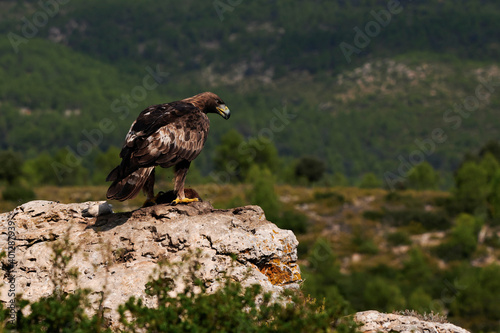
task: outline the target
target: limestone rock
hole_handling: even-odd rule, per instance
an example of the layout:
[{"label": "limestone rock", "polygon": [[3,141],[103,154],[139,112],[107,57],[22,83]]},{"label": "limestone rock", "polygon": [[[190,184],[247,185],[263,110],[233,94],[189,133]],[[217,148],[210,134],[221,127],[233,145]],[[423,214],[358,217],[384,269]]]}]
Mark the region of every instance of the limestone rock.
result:
[{"label": "limestone rock", "polygon": [[[68,236],[71,243],[79,247],[79,251],[75,253],[69,265],[79,270],[78,287],[91,289],[96,300],[105,285],[108,293],[103,306],[110,309],[108,319],[116,324],[117,317],[116,308],[132,296],[143,299],[146,304],[153,304],[144,292],[146,282],[157,265],[158,260],[165,258],[173,262],[181,260],[183,255],[194,249],[201,249],[202,254],[200,274],[206,286],[212,291],[217,287],[217,279],[228,273],[232,278],[246,285],[257,283],[266,291],[278,293],[285,288],[297,288],[301,280],[297,259],[297,239],[291,231],[279,229],[276,225],[266,220],[263,210],[257,206],[248,206],[227,210],[216,210],[207,201],[175,206],[161,205],[144,208],[131,212],[111,214],[111,208],[100,202],[68,204],[46,201],[31,201],[8,213],[0,214],[0,251],[7,250],[8,222],[15,221],[15,258],[17,262],[12,271],[5,259],[2,265],[4,286],[0,289],[1,301],[7,302],[7,270],[16,276],[16,293],[23,293],[23,298],[34,301],[53,292],[53,286],[49,279],[52,268],[51,242]],[[77,287],[69,285],[67,291]]]},{"label": "limestone rock", "polygon": [[470,333],[469,331],[449,323],[444,323],[432,322],[421,320],[413,316],[409,316],[394,314],[387,314],[376,311],[364,311],[355,314],[355,321],[362,325],[358,329],[362,332],[366,333],[389,332],[414,333],[426,332],[431,333],[437,332],[442,333]]}]

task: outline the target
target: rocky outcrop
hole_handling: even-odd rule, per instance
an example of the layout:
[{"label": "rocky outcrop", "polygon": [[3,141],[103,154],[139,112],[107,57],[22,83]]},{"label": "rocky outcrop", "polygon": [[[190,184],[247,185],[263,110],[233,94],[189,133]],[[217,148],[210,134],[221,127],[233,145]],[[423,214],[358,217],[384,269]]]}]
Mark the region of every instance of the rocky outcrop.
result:
[{"label": "rocky outcrop", "polygon": [[[107,204],[100,202],[68,204],[46,201],[33,201],[18,207],[11,212],[0,215],[0,250],[7,250],[8,225],[15,224],[15,265],[10,267],[6,257],[2,263],[4,285],[0,292],[1,302],[7,302],[8,277],[13,274],[16,279],[16,293],[22,293],[23,298],[34,301],[53,292],[53,285],[50,278],[53,268],[51,243],[66,238],[79,249],[74,255],[68,266],[78,269],[77,287],[91,289],[96,299],[103,289],[108,291],[103,307],[109,308],[109,319],[115,323],[117,316],[115,309],[131,297],[141,298],[147,304],[153,304],[144,292],[146,282],[161,259],[167,259],[172,262],[182,260],[184,254],[200,248],[201,254],[199,275],[210,291],[217,287],[217,280],[225,274],[245,285],[258,283],[267,291],[278,293],[288,287],[296,288],[301,281],[299,266],[296,264],[298,243],[292,231],[279,229],[276,225],[266,220],[263,210],[257,206],[248,206],[227,210],[216,210],[206,201],[177,206],[159,205],[124,213],[112,213]],[[66,290],[70,292],[77,286],[69,283]]]},{"label": "rocky outcrop", "polygon": [[[109,323],[114,327],[118,318],[116,308],[133,296],[141,299],[145,305],[154,305],[154,300],[145,295],[145,285],[151,275],[158,267],[158,262],[165,258],[171,262],[179,262],[196,249],[200,250],[198,275],[210,292],[217,289],[219,277],[228,276],[244,285],[259,284],[265,289],[277,295],[286,288],[298,288],[301,280],[297,259],[297,240],[291,231],[279,229],[276,225],[266,220],[263,210],[257,206],[248,206],[227,210],[216,210],[206,201],[177,206],[159,205],[124,213],[112,213],[111,207],[105,202],[91,202],[75,204],[63,204],[47,201],[34,201],[25,204],[8,213],[0,214],[0,252],[7,250],[9,236],[15,238],[15,265],[6,258],[2,259],[2,280],[0,290],[0,301],[8,302],[9,279],[14,275],[16,293],[22,293],[23,298],[33,301],[53,293],[54,263],[52,245],[66,239],[78,249],[73,254],[68,266],[78,271],[77,279],[65,285],[66,292],[71,292],[78,287],[92,290],[91,298],[94,308],[98,308],[101,292],[105,292],[104,306]],[[469,332],[452,324],[424,320],[410,315],[386,314],[375,311],[365,311],[353,315],[361,332],[431,332],[464,333]],[[184,288],[180,280],[178,291]]]},{"label": "rocky outcrop", "polygon": [[470,333],[470,332],[453,324],[422,320],[414,316],[381,313],[377,311],[364,311],[355,314],[355,321],[361,325],[358,329],[364,333],[379,333],[390,332],[413,333],[427,332],[432,333],[436,332],[443,333]]}]

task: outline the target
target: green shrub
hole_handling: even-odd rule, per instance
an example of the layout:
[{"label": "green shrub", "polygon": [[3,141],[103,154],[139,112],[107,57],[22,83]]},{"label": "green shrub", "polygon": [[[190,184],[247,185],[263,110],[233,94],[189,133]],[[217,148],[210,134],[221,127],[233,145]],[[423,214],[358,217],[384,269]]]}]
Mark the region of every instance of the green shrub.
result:
[{"label": "green shrub", "polygon": [[500,225],[500,170],[497,170],[492,177],[491,184],[491,191],[488,197],[489,208],[489,212],[492,220],[493,225]]},{"label": "green shrub", "polygon": [[363,212],[363,218],[370,220],[378,221],[382,219],[385,215],[385,213],[381,211],[378,211],[368,210]]},{"label": "green shrub", "polygon": [[383,222],[396,227],[409,225],[412,222],[417,222],[421,224],[425,230],[445,230],[449,228],[451,223],[448,217],[444,212],[440,211],[432,212],[426,211],[419,209],[405,209],[401,210],[386,210]]},{"label": "green shrub", "polygon": [[367,233],[360,229],[355,229],[353,232],[352,243],[355,247],[355,251],[360,253],[369,254],[377,254],[379,250],[377,246]]},{"label": "green shrub", "polygon": [[302,156],[298,161],[295,167],[294,173],[297,178],[305,178],[310,183],[318,181],[322,178],[324,173],[326,170],[326,166],[325,162],[318,158],[314,156]]},{"label": "green shrub", "polygon": [[384,311],[391,312],[395,310],[399,310],[405,308],[406,302],[399,287],[388,280],[381,277],[376,277],[368,281],[367,280],[364,290],[364,298],[369,308]]},{"label": "green shrub", "polygon": [[462,265],[459,272],[453,276],[457,277],[453,282],[453,286],[454,296],[449,307],[452,321],[456,322],[460,325],[467,328],[472,332],[500,332],[500,300],[500,266],[497,264],[492,264],[481,268]]},{"label": "green shrub", "polygon": [[301,213],[296,212],[292,210],[285,210],[279,218],[275,222],[278,227],[285,229],[292,230],[296,234],[306,234],[308,227],[308,220],[307,216]]},{"label": "green shrub", "polygon": [[404,196],[399,193],[399,192],[394,191],[390,191],[386,194],[385,199],[388,202],[397,202],[401,200]]},{"label": "green shrub", "polygon": [[464,163],[456,173],[455,178],[454,200],[459,207],[460,207],[462,212],[473,213],[477,210],[484,209],[490,190],[488,182],[488,172],[482,165],[469,161]]},{"label": "green shrub", "polygon": [[271,173],[268,169],[260,169],[257,165],[253,165],[249,172],[249,181],[253,183],[252,189],[248,191],[247,196],[252,204],[259,205],[264,211],[267,219],[272,222],[279,220],[281,205],[280,203],[274,187],[275,180]]},{"label": "green shrub", "polygon": [[330,242],[324,239],[320,238],[310,247],[307,259],[307,265],[301,268],[302,277],[304,278],[303,291],[308,294],[318,299],[324,299],[325,306],[339,315],[345,314],[351,310],[350,304],[345,297],[346,290],[344,281],[350,281],[345,279],[343,275],[340,271],[340,263],[332,249]]},{"label": "green shrub", "polygon": [[407,176],[407,182],[408,188],[419,190],[430,190],[437,189],[439,181],[439,176],[432,166],[427,162],[422,162],[412,168],[409,172]]},{"label": "green shrub", "polygon": [[360,188],[370,189],[371,188],[381,188],[382,186],[382,182],[374,173],[370,172],[363,175],[359,185]]},{"label": "green shrub", "polygon": [[395,231],[397,232],[390,233],[386,236],[388,243],[393,246],[408,245],[412,244],[410,237],[407,232],[399,231]]},{"label": "green shrub", "polygon": [[16,179],[18,179],[22,174],[22,167],[23,163],[22,154],[9,150],[7,151],[0,151],[0,181],[4,180],[10,185],[14,184]]},{"label": "green shrub", "polygon": [[325,192],[321,191],[315,191],[314,194],[314,199],[317,200],[328,199],[332,199],[340,203],[344,203],[345,201],[345,197],[341,194],[337,192],[333,191],[329,191]]},{"label": "green shrub", "polygon": [[20,185],[8,185],[2,192],[2,194],[3,200],[15,202],[22,203],[33,200],[37,197],[36,196],[33,190],[28,188],[26,188]]},{"label": "green shrub", "polygon": [[456,221],[456,225],[452,229],[449,239],[435,248],[436,254],[441,258],[448,261],[469,259],[476,249],[477,245],[478,221],[472,216],[464,213],[459,215]]}]

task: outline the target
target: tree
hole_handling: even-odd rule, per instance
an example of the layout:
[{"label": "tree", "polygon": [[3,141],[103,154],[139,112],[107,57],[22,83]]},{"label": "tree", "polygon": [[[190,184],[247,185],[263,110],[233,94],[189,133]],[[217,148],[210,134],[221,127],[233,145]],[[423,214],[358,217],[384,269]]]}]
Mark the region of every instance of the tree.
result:
[{"label": "tree", "polygon": [[331,186],[337,186],[342,187],[350,185],[348,180],[344,174],[340,172],[336,172],[331,176],[330,183],[331,181]]},{"label": "tree", "polygon": [[490,193],[488,197],[489,208],[491,217],[496,220],[500,220],[500,170],[497,170],[491,182],[491,189]]},{"label": "tree", "polygon": [[344,278],[340,270],[341,268],[340,262],[332,249],[332,246],[328,240],[320,238],[315,241],[310,250],[307,257],[308,265],[304,265],[302,272],[304,279],[308,283],[304,283],[304,292],[319,299],[323,298],[328,308],[337,308],[337,311],[347,310],[349,304],[344,298],[341,293],[343,280],[349,281]]},{"label": "tree", "polygon": [[33,186],[40,185],[57,185],[57,179],[53,170],[51,164],[54,160],[50,154],[46,152],[42,152],[36,157],[32,159],[27,160],[23,166],[23,172],[29,184]]},{"label": "tree", "polygon": [[483,157],[488,154],[490,154],[498,161],[500,161],[500,144],[498,141],[490,140],[480,149],[479,156]]},{"label": "tree", "polygon": [[256,164],[262,168],[266,168],[273,174],[277,172],[279,168],[279,158],[277,149],[272,141],[264,137],[257,138],[253,138],[249,139],[247,143],[249,150],[254,156],[251,164]]},{"label": "tree", "polygon": [[254,184],[248,196],[252,204],[259,205],[264,211],[268,220],[273,221],[280,219],[280,210],[281,206],[278,197],[275,192],[274,185],[274,178],[268,169],[261,169],[258,165],[253,165],[249,173],[248,181]]},{"label": "tree", "polygon": [[488,172],[476,163],[471,161],[469,161],[464,163],[456,173],[455,178],[454,200],[463,211],[469,213],[473,213],[478,208],[486,206],[486,200],[489,194],[488,177]]},{"label": "tree", "polygon": [[76,155],[68,149],[59,149],[54,156],[54,161],[50,165],[51,169],[52,168],[54,179],[58,185],[65,186],[78,185],[82,185],[86,184],[89,172],[82,164],[82,157]]},{"label": "tree", "polygon": [[240,133],[235,130],[231,130],[222,137],[220,145],[216,149],[214,163],[217,170],[221,170],[227,172],[230,176],[230,180],[243,181],[247,179],[252,165],[257,165],[261,168],[267,169],[273,173],[277,171],[279,167],[279,159],[277,150],[272,141],[266,138],[252,138],[246,141]]},{"label": "tree", "polygon": [[243,155],[242,157],[241,148],[245,141],[242,135],[237,130],[233,129],[222,136],[220,143],[215,150],[214,164],[216,170],[223,170],[227,172],[231,175],[231,179],[239,180],[243,180],[242,170],[247,168],[250,162]]},{"label": "tree", "polygon": [[425,161],[415,166],[409,171],[408,176],[407,183],[408,181],[408,187],[418,190],[428,190],[437,189],[439,180],[439,177],[437,173],[434,169],[428,162]]},{"label": "tree", "polygon": [[112,146],[105,152],[99,151],[95,158],[94,163],[95,167],[94,172],[92,179],[94,184],[104,184],[106,178],[110,171],[114,169],[118,165],[122,162],[119,156],[120,152],[119,148]]},{"label": "tree", "polygon": [[359,185],[360,188],[379,188],[383,185],[381,181],[374,173],[370,172],[365,174],[364,174]]},{"label": "tree", "polygon": [[468,266],[468,268],[460,272],[459,278],[454,281],[453,288],[458,291],[449,306],[450,311],[456,318],[460,318],[465,322],[473,323],[471,331],[480,332],[498,332],[500,317],[500,302],[497,301],[500,299],[500,266],[496,264],[491,264],[481,268]]},{"label": "tree", "polygon": [[437,253],[442,259],[450,261],[453,260],[464,260],[469,259],[476,249],[477,245],[477,236],[480,225],[480,221],[470,214],[462,213],[457,218],[454,226],[451,231],[451,234],[447,241],[438,245],[436,249]]},{"label": "tree", "polygon": [[31,185],[82,185],[86,183],[89,171],[81,164],[82,158],[77,156],[66,149],[60,149],[55,155],[51,155],[47,152],[43,152],[33,159],[27,161],[22,169]]},{"label": "tree", "polygon": [[483,168],[486,172],[487,176],[487,181],[490,182],[493,178],[496,172],[500,169],[500,165],[498,161],[494,156],[494,155],[488,152],[482,157],[482,158],[479,164],[479,166]]},{"label": "tree", "polygon": [[426,292],[422,286],[420,286],[413,290],[408,299],[408,308],[416,310],[419,313],[430,313],[432,309],[430,308],[433,304],[433,300],[431,296]]},{"label": "tree", "polygon": [[295,176],[298,178],[304,177],[310,183],[318,181],[322,178],[325,171],[326,167],[325,163],[320,159],[314,156],[302,156],[298,161],[295,167]]},{"label": "tree", "polygon": [[22,168],[23,162],[22,158],[20,154],[10,150],[5,151],[0,151],[0,180],[5,180],[11,186],[22,174]]},{"label": "tree", "polygon": [[391,311],[403,309],[406,305],[406,301],[400,289],[397,285],[390,283],[390,281],[382,277],[377,276],[366,281],[366,286],[364,292],[364,298],[366,303],[369,308],[376,309],[380,311]]},{"label": "tree", "polygon": [[252,159],[249,153],[247,155],[244,145],[245,145],[245,141],[242,135],[236,130],[232,129],[222,136],[220,144],[216,147],[214,161],[215,169],[225,171],[231,176],[230,179],[240,181],[244,180],[251,163]]}]

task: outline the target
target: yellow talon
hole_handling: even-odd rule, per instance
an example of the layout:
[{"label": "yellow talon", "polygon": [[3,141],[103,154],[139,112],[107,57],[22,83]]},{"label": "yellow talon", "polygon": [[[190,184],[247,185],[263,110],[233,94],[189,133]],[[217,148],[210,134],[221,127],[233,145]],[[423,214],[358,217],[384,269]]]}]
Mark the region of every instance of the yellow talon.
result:
[{"label": "yellow talon", "polygon": [[171,205],[176,205],[180,203],[186,203],[197,202],[199,201],[198,198],[188,199],[190,198],[179,199],[181,198],[177,198],[171,202]]}]

